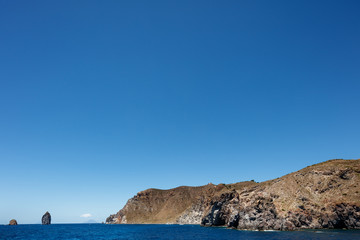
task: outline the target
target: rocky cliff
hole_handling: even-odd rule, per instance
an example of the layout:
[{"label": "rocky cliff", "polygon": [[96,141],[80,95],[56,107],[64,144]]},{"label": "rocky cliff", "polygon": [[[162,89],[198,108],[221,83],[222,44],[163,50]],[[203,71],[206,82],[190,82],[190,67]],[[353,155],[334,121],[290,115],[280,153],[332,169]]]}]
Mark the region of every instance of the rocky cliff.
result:
[{"label": "rocky cliff", "polygon": [[51,216],[49,212],[46,212],[42,217],[42,225],[50,225],[51,223]]},{"label": "rocky cliff", "polygon": [[204,226],[225,226],[240,229],[263,230],[293,230],[303,228],[337,228],[360,229],[360,160],[342,160],[338,159],[325,162],[307,167],[301,170],[273,180],[259,183],[251,181],[232,184],[207,185],[199,187],[180,187],[168,190],[150,189],[140,192],[128,201],[124,208],[117,213],[107,218],[105,223],[163,223],[200,224]]}]

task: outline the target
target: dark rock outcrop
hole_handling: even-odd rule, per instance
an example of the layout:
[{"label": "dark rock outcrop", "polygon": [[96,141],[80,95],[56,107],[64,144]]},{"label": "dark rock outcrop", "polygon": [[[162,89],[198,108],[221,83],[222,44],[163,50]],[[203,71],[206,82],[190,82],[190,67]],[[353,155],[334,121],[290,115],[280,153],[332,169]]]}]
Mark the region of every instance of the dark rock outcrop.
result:
[{"label": "dark rock outcrop", "polygon": [[116,215],[114,214],[112,215],[111,215],[107,218],[106,219],[106,223],[109,224],[115,224],[116,222]]},{"label": "dark rock outcrop", "polygon": [[210,208],[207,214],[202,218],[201,223],[202,225],[207,226],[222,226],[226,224],[227,220],[228,220],[232,217],[233,218],[231,222],[232,225],[235,220],[236,223],[235,215],[233,216],[232,212],[237,212],[235,208],[234,207],[238,201],[238,195],[235,190],[234,192],[226,193],[222,194],[220,197],[216,198],[210,202],[211,207]]},{"label": "dark rock outcrop", "polygon": [[42,225],[50,225],[51,223],[51,216],[49,212],[46,212],[42,217]]},{"label": "dark rock outcrop", "polygon": [[285,216],[279,216],[276,207],[273,203],[273,199],[258,197],[247,207],[236,198],[232,199],[232,203],[224,198],[219,201],[215,202],[211,208],[202,220],[201,224],[204,226],[225,226],[236,229],[257,230],[285,230],[308,229],[319,229],[323,228],[330,229],[360,229],[360,206],[345,204],[340,204],[323,209],[322,211],[305,211],[301,210],[296,212],[289,211]]},{"label": "dark rock outcrop", "polygon": [[9,225],[18,225],[17,221],[15,219],[11,219],[9,222]]},{"label": "dark rock outcrop", "polygon": [[230,194],[224,194],[214,202],[211,208],[202,220],[201,225],[206,226],[226,226],[230,228],[254,230],[266,230],[270,229],[277,230],[285,230],[283,225],[285,224],[284,219],[278,217],[277,211],[272,199],[258,196],[249,202],[244,204],[240,201],[239,194],[234,192]]}]

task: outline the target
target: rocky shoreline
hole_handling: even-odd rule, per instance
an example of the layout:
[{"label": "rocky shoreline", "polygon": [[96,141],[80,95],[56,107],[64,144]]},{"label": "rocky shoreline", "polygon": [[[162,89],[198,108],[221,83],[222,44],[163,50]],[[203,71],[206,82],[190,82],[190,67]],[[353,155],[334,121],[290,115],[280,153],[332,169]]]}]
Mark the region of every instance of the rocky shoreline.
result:
[{"label": "rocky shoreline", "polygon": [[360,229],[360,207],[356,205],[340,203],[340,204],[332,205],[317,211],[299,206],[299,210],[295,211],[289,211],[283,216],[279,215],[276,207],[272,198],[264,197],[257,197],[247,206],[242,205],[240,196],[235,192],[228,194],[224,194],[212,204],[211,210],[201,219],[201,225],[206,226],[225,226],[232,228],[246,230],[286,230],[309,229]]},{"label": "rocky shoreline", "polygon": [[260,183],[252,181],[231,184],[207,185],[199,187],[181,187],[167,190],[151,189],[140,192],[128,201],[124,208],[117,213],[110,216],[106,219],[106,224],[144,223],[200,224],[207,227],[220,226],[244,230],[286,230],[309,229],[360,229],[360,160],[341,160],[337,159],[307,167],[301,170],[276,179]]}]

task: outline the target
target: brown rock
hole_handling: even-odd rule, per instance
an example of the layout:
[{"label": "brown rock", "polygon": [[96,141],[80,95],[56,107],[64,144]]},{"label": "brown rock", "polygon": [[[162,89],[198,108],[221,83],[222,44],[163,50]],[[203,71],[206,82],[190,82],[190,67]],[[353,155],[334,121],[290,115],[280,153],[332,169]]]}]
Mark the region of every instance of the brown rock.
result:
[{"label": "brown rock", "polygon": [[9,225],[18,225],[17,221],[15,219],[11,219],[9,222]]}]

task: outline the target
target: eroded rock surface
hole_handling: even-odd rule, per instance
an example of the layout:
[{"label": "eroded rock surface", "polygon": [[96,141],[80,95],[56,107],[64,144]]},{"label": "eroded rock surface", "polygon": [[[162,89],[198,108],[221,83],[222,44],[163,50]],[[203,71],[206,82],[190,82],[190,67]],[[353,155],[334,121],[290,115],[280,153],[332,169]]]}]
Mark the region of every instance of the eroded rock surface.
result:
[{"label": "eroded rock surface", "polygon": [[318,211],[311,209],[301,209],[294,211],[290,211],[280,216],[272,198],[257,197],[249,202],[241,202],[239,195],[233,194],[231,195],[224,195],[214,203],[202,220],[201,224],[204,226],[226,226],[231,228],[251,230],[285,230],[308,229],[319,229],[323,228],[332,229],[360,229],[360,209],[357,205],[345,204],[331,205]]},{"label": "eroded rock surface", "polygon": [[46,212],[42,217],[42,225],[50,225],[51,223],[51,216],[49,212]]}]

